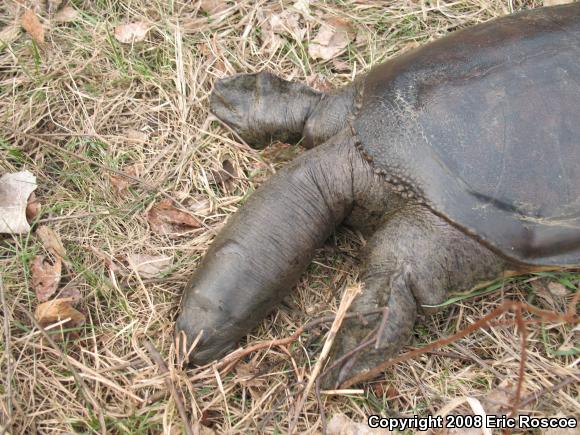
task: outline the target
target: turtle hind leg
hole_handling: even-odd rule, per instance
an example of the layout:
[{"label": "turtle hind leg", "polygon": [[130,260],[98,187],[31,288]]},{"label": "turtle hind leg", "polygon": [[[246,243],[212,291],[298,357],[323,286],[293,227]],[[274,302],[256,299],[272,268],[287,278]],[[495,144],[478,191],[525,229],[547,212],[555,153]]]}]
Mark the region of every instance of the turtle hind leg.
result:
[{"label": "turtle hind leg", "polygon": [[345,321],[337,337],[332,355],[336,359],[350,352],[364,340],[371,336],[377,329],[381,331],[380,339],[364,350],[356,353],[336,367],[323,382],[328,387],[333,388],[355,374],[369,369],[389,358],[394,357],[410,338],[417,314],[424,305],[437,305],[446,299],[448,291],[470,289],[478,283],[498,277],[508,266],[504,260],[424,207],[408,206],[390,219],[370,239],[365,252],[366,265],[362,275],[364,284],[363,293],[354,301],[350,311],[361,312],[387,307],[386,323],[382,324],[382,314],[363,317],[364,322],[356,318]]},{"label": "turtle hind leg", "polygon": [[210,110],[220,119],[229,125],[252,147],[260,149],[275,140],[294,143],[301,140],[305,123],[323,95],[302,84],[286,81],[270,73],[262,72],[254,74],[244,74],[217,80],[210,98]]}]

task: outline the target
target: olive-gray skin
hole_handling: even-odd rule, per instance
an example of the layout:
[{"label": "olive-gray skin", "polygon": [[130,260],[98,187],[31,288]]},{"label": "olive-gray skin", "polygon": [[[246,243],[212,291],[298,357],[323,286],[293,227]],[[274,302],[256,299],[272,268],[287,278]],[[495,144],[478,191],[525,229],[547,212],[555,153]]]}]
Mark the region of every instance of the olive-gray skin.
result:
[{"label": "olive-gray skin", "polygon": [[[341,363],[331,376],[333,385],[394,355],[409,339],[417,314],[427,306],[443,303],[449,291],[465,290],[510,271],[527,271],[546,266],[580,266],[580,3],[523,12],[462,30],[382,64],[344,88],[325,94],[267,73],[241,75],[217,81],[210,102],[212,112],[238,132],[250,145],[260,148],[275,140],[300,141],[310,149],[277,173],[250,197],[216,238],[184,292],[177,328],[191,341],[203,330],[202,339],[193,354],[194,363],[206,363],[224,355],[291,291],[319,248],[339,224],[347,224],[363,232],[369,240],[363,251],[363,291],[350,308],[352,312],[388,307],[388,318],[377,348],[370,348]],[[333,354],[336,358],[357,346],[379,325],[380,315],[345,322],[335,342]]]}]

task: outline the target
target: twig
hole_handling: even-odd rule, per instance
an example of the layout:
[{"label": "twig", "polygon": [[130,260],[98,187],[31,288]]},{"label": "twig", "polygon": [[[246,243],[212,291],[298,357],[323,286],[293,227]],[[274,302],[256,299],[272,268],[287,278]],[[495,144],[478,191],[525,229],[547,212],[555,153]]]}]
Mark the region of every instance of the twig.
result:
[{"label": "twig", "polygon": [[520,306],[515,308],[515,317],[517,327],[520,334],[521,342],[521,351],[518,378],[515,394],[512,401],[512,409],[510,413],[512,417],[517,415],[525,373],[525,365],[527,358],[527,328],[522,316],[522,310]]},{"label": "twig", "polygon": [[334,368],[340,365],[345,361],[351,358],[356,354],[362,350],[366,348],[371,346],[375,341],[375,335],[378,330],[376,328],[366,335],[362,343],[357,346],[346,353],[342,355],[338,358],[328,367],[325,370],[319,378],[323,378],[329,374]]},{"label": "twig", "polygon": [[321,376],[316,379],[315,391],[316,399],[320,415],[322,428],[322,435],[327,435],[327,427],[325,411],[322,401],[321,394]]},{"label": "twig", "polygon": [[553,386],[548,388],[543,388],[538,392],[529,395],[519,402],[519,409],[523,408],[545,394],[550,393],[554,393],[565,387],[567,385],[578,380],[575,378],[576,377],[570,376]]},{"label": "twig", "polygon": [[10,312],[6,303],[2,277],[0,274],[0,297],[4,315],[3,322],[5,341],[5,349],[7,373],[6,378],[7,412],[7,419],[6,426],[2,430],[2,435],[6,432],[12,432],[9,430],[12,420],[12,416],[13,412],[12,405],[12,365],[11,361],[12,357],[10,346],[11,337],[10,336],[10,331],[9,316]]},{"label": "twig", "polygon": [[479,320],[453,335],[439,339],[420,348],[416,348],[395,358],[389,359],[367,371],[353,376],[342,383],[340,388],[347,388],[352,385],[372,379],[376,377],[387,368],[393,365],[413,358],[454,342],[482,327],[491,325],[491,321],[508,311],[520,309],[525,310],[540,317],[546,321],[553,321],[573,323],[580,323],[580,319],[575,314],[575,310],[569,309],[566,314],[561,314],[537,308],[528,304],[509,300]]},{"label": "twig", "polygon": [[100,426],[101,434],[106,435],[107,431],[106,425],[102,408],[95,397],[91,393],[83,378],[79,375],[69,360],[69,356],[64,354],[58,345],[30,312],[26,308],[22,307],[22,309],[34,326],[34,327],[38,329],[53,349],[60,357],[65,364],[79,386],[80,390],[86,401],[90,404],[97,414],[98,416]]},{"label": "twig", "polygon": [[[291,335],[285,338],[263,341],[248,347],[234,351],[223,358],[218,363],[218,368],[221,368],[246,356],[261,349],[287,345],[295,341],[305,332],[323,323],[331,322],[335,320],[335,316],[324,316],[312,320],[300,327]],[[382,308],[359,312],[355,312],[344,315],[344,319],[349,319],[354,317],[374,315],[384,312]],[[232,368],[234,364],[233,364],[228,367]]]},{"label": "twig", "polygon": [[[187,435],[193,435],[193,430],[189,422],[181,396],[181,392],[175,386],[170,376],[166,376],[164,379],[166,386],[169,389],[177,407],[184,424],[184,428]],[[151,341],[147,340],[144,345],[150,356],[156,363],[163,374],[169,374],[169,370],[163,358]]]},{"label": "twig", "polygon": [[76,215],[59,216],[41,219],[35,222],[38,224],[60,221],[72,219],[83,219],[89,217],[99,216],[110,215],[110,210],[103,210],[105,211],[84,213]]},{"label": "twig", "polygon": [[347,288],[347,289],[339,307],[334,321],[328,334],[320,355],[313,369],[303,393],[299,401],[294,410],[294,414],[289,427],[289,433],[292,434],[296,426],[298,419],[308,395],[318,376],[329,353],[337,333],[343,321],[350,306],[361,290],[361,285]]},{"label": "twig", "polygon": [[424,353],[439,356],[446,358],[462,360],[463,361],[472,363],[475,362],[479,362],[470,356],[466,355],[462,355],[458,353],[433,350],[434,351],[428,351]]}]

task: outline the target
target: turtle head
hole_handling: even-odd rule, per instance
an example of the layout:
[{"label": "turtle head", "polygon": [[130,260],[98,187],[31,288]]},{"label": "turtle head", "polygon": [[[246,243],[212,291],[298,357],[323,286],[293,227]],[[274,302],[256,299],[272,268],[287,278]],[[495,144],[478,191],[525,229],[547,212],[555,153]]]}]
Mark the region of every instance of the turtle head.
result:
[{"label": "turtle head", "polygon": [[249,145],[259,149],[276,140],[283,142],[297,143],[302,137],[303,129],[308,117],[320,99],[322,94],[302,84],[287,81],[267,72],[252,74],[243,74],[217,80],[210,98],[210,111],[236,131]]}]

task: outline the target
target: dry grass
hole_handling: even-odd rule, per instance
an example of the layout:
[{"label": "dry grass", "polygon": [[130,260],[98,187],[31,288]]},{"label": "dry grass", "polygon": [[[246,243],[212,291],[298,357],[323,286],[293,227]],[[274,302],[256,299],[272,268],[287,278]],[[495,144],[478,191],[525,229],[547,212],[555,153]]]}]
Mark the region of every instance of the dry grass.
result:
[{"label": "dry grass", "polygon": [[[3,383],[0,408],[1,422],[13,433],[101,432],[99,414],[112,433],[180,433],[184,425],[164,380],[168,377],[184,392],[184,405],[195,430],[236,433],[285,431],[301,390],[323,344],[325,328],[306,334],[294,345],[257,352],[228,374],[210,367],[185,370],[175,365],[172,324],[183,286],[221,224],[274,169],[300,150],[286,146],[261,153],[248,148],[208,115],[207,98],[215,79],[239,72],[271,70],[286,78],[311,82],[320,76],[337,87],[401,50],[439,37],[448,32],[523,8],[539,6],[541,1],[403,1],[316,2],[309,19],[299,19],[306,32],[305,41],[284,33],[279,47],[262,47],[263,20],[292,6],[292,1],[241,1],[210,17],[199,11],[197,2],[73,0],[81,15],[76,22],[51,26],[44,46],[35,45],[26,33],[0,46],[0,173],[26,168],[37,174],[43,221],[60,235],[67,250],[65,280],[81,290],[87,323],[76,335],[54,347],[34,328],[27,314],[39,304],[30,288],[29,261],[44,249],[35,235],[0,238],[0,273],[2,280],[2,312],[10,327],[3,327],[0,367]],[[435,355],[425,355],[392,368],[358,395],[322,396],[327,416],[342,412],[361,422],[374,412],[391,415],[433,414],[464,395],[499,402],[509,400],[517,381],[520,356],[517,328],[510,323],[474,333]],[[314,316],[332,314],[338,306],[334,289],[356,281],[355,254],[361,243],[357,233],[340,229],[321,251],[291,298],[247,338],[248,343],[287,336]],[[535,415],[579,415],[577,382],[568,383],[553,393],[549,388],[577,374],[577,334],[570,325],[549,323],[530,326],[524,396],[541,393],[524,408]],[[495,293],[456,304],[416,326],[415,346],[455,332],[493,310],[506,298],[528,301],[541,308],[563,311],[580,282],[579,274],[568,273],[506,280]],[[348,67],[337,72],[334,63],[310,60],[305,49],[325,16],[340,16],[354,24],[358,36],[340,57]],[[175,239],[151,234],[145,215],[148,206],[168,195],[203,219],[204,226]],[[143,279],[130,269],[112,271],[94,249],[119,257],[128,253],[163,254],[174,258],[171,270],[156,279]],[[144,20],[153,26],[144,43],[121,45],[111,35],[116,24]],[[138,161],[145,165],[140,180],[124,197],[112,189],[109,168],[120,170]],[[316,398],[311,393],[298,422],[297,430],[315,434],[322,427]],[[239,176],[228,188],[213,183],[210,174],[227,157],[238,170]],[[169,364],[169,373],[164,375],[146,350],[145,340],[151,339]],[[18,8],[10,2],[0,5],[0,31],[13,24]],[[568,297],[557,298],[545,289],[550,280],[560,281],[569,287]]]}]

